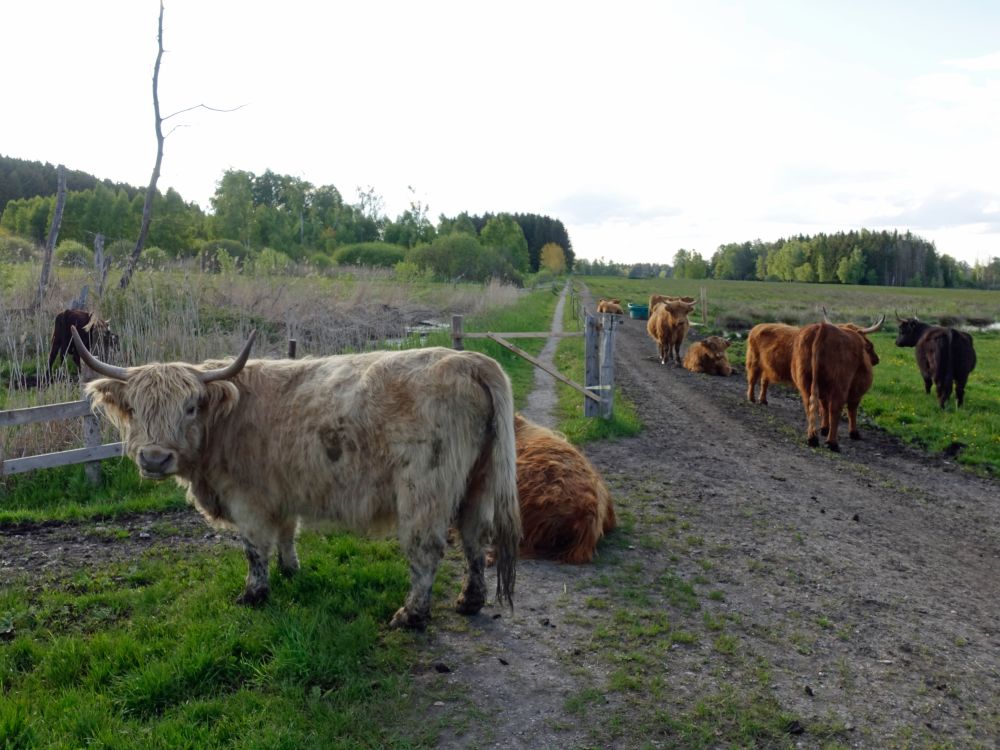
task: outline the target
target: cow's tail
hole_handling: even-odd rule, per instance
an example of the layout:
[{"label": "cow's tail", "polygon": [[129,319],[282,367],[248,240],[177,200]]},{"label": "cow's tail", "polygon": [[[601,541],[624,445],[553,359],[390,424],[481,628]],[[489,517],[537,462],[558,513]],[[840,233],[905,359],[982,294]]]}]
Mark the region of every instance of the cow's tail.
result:
[{"label": "cow's tail", "polygon": [[817,425],[821,427],[822,419],[820,404],[822,396],[822,390],[820,382],[820,376],[821,350],[825,343],[827,328],[826,324],[821,324],[818,329],[812,345],[810,368],[811,374],[811,381],[809,399],[809,411],[807,417],[808,427],[811,434],[815,434],[813,430],[814,420]]},{"label": "cow's tail", "polygon": [[516,566],[522,533],[521,519],[517,483],[516,453],[514,423],[514,403],[509,379],[496,361],[488,370],[483,384],[491,396],[493,407],[493,437],[489,450],[489,470],[485,472],[486,485],[484,496],[493,498],[493,540],[496,556],[497,585],[496,598],[498,603],[505,601],[512,607],[516,573]]},{"label": "cow's tail", "polygon": [[934,342],[936,352],[936,370],[934,374],[934,382],[938,384],[939,392],[947,395],[951,393],[954,378],[953,365],[955,355],[955,333],[953,329],[947,328],[945,334],[936,338]]}]

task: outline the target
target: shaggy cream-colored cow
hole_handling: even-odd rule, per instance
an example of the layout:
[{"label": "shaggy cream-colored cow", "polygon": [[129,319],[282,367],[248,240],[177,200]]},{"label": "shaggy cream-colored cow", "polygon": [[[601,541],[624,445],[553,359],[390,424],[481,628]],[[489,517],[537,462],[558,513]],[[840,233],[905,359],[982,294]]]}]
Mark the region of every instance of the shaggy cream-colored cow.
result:
[{"label": "shaggy cream-colored cow", "polygon": [[422,629],[429,620],[431,588],[451,523],[459,529],[469,569],[456,608],[463,614],[476,614],[485,604],[484,545],[492,539],[498,553],[497,600],[511,603],[521,529],[517,490],[513,403],[510,382],[498,363],[485,355],[442,348],[375,352],[293,360],[249,360],[252,336],[234,362],[156,363],[127,368],[113,367],[94,358],[73,329],[74,343],[88,365],[105,378],[87,384],[94,403],[121,429],[127,450],[146,479],[173,477],[188,490],[188,497],[212,525],[234,528],[243,536],[249,572],[239,603],[252,605],[263,601],[269,594],[268,559],[276,546],[280,570],[290,574],[299,568],[294,539],[300,523],[328,521],[359,532],[396,523],[401,546],[410,563],[411,590],[392,620],[392,626]]}]

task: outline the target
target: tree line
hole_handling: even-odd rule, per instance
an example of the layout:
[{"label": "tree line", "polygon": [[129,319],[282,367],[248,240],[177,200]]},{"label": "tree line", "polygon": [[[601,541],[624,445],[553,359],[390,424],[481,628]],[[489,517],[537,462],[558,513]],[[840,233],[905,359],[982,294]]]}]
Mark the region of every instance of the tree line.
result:
[{"label": "tree line", "polygon": [[[456,233],[474,239],[475,245],[451,242],[458,254],[472,259],[466,279],[489,271],[515,281],[542,268],[572,270],[574,256],[568,232],[560,220],[535,214],[440,215],[436,224],[430,220],[428,207],[416,198],[395,220],[385,216],[382,199],[373,188],[359,189],[352,203],[333,185],[315,186],[305,180],[267,170],[262,175],[238,169],[224,172],[210,201],[212,212],[207,214],[195,203],[185,201],[173,188],[155,195],[149,242],[155,257],[183,258],[221,249],[239,262],[267,250],[272,261],[276,254],[293,262],[311,262],[324,267],[347,255],[357,259],[410,257],[420,271],[442,276],[444,266],[454,269],[457,263],[431,263],[441,252],[409,252],[434,243]],[[140,188],[98,180],[86,173],[67,171],[68,192],[59,239],[89,246],[100,232],[112,245],[136,238],[142,217],[143,196]],[[0,161],[0,228],[39,243],[44,240],[54,208],[55,166],[2,157]],[[341,252],[359,246],[369,247],[370,253]],[[388,245],[389,249],[371,249],[372,243]]]},{"label": "tree line", "polygon": [[829,234],[799,235],[770,242],[758,240],[720,245],[710,259],[705,259],[697,251],[681,249],[674,254],[672,265],[642,264],[618,264],[604,260],[592,261],[581,259],[576,262],[576,272],[582,274],[605,274],[635,277],[669,277],[691,279],[714,279],[806,282],[919,287],[949,287],[1000,288],[1000,258],[993,258],[987,263],[969,264],[937,251],[933,243],[909,232],[861,230]]}]

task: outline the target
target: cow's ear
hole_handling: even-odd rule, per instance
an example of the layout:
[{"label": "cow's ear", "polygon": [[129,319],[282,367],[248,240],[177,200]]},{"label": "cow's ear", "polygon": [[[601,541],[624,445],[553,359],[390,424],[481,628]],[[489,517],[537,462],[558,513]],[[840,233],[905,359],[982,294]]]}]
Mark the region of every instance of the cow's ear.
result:
[{"label": "cow's ear", "polygon": [[126,382],[109,378],[104,378],[89,382],[86,387],[86,394],[91,397],[92,405],[100,410],[122,430],[128,422],[132,413],[132,409],[126,398]]},{"label": "cow's ear", "polygon": [[239,400],[240,396],[237,386],[228,380],[209,382],[205,387],[205,394],[201,406],[204,413],[208,415],[209,420],[213,422],[226,416],[234,409]]}]

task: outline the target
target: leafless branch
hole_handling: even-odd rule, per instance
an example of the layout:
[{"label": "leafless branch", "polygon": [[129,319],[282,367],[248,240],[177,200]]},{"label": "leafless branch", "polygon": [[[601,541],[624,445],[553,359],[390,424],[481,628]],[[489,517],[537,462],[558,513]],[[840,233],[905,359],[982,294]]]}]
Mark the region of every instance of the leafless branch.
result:
[{"label": "leafless branch", "polygon": [[225,109],[217,108],[202,104],[198,104],[178,111],[164,117],[160,120],[163,122],[177,115],[185,113],[199,108],[203,108],[215,112],[220,112],[225,113],[234,112],[248,105],[245,103],[233,108]]}]

